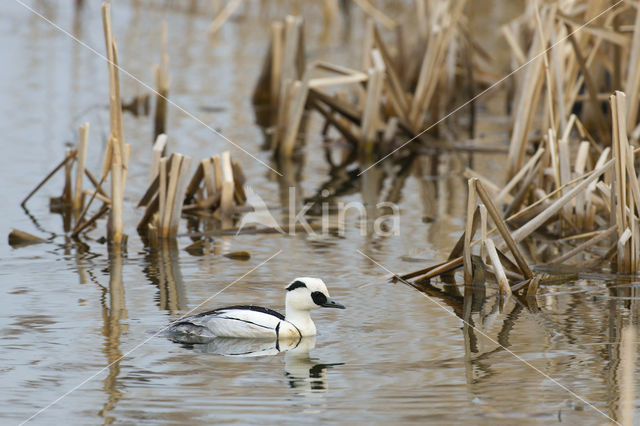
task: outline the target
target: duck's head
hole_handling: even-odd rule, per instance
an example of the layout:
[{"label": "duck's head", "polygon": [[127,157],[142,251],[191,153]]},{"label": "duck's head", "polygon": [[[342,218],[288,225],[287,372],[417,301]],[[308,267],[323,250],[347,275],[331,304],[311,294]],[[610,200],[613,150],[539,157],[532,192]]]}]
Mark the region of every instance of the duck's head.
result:
[{"label": "duck's head", "polygon": [[287,285],[286,290],[287,290],[286,303],[288,309],[302,310],[307,311],[321,307],[345,309],[345,306],[331,299],[325,284],[321,279],[309,277],[301,277],[295,279]]}]

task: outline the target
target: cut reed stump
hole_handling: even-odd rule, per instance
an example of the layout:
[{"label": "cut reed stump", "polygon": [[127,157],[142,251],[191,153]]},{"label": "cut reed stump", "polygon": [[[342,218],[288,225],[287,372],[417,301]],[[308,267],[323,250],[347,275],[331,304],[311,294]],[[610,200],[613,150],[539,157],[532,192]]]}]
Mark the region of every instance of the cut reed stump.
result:
[{"label": "cut reed stump", "polygon": [[138,232],[144,235],[151,236],[163,239],[176,237],[183,206],[188,177],[191,166],[191,157],[175,153],[168,158],[162,158],[159,163],[159,171],[138,206],[145,207],[145,213],[138,226]]},{"label": "cut reed stump", "polygon": [[11,247],[16,248],[22,247],[35,244],[39,244],[45,242],[45,240],[41,238],[23,231],[13,229],[8,236],[8,242]]},{"label": "cut reed stump", "polygon": [[179,154],[173,154],[168,158],[160,158],[157,174],[137,206],[146,209],[138,225],[138,232],[150,238],[172,239],[177,236],[180,216],[184,214],[219,218],[228,229],[237,208],[247,202],[243,186],[245,178],[239,163],[233,162],[229,153],[225,151],[221,155],[214,155],[199,162],[193,175],[189,175],[191,161],[190,157]]},{"label": "cut reed stump", "polygon": [[156,143],[159,136],[166,133],[167,129],[166,125],[167,121],[167,100],[170,87],[169,66],[169,56],[167,52],[167,22],[163,21],[161,29],[161,57],[160,64],[153,67],[156,89],[154,123],[154,131],[153,136]]}]

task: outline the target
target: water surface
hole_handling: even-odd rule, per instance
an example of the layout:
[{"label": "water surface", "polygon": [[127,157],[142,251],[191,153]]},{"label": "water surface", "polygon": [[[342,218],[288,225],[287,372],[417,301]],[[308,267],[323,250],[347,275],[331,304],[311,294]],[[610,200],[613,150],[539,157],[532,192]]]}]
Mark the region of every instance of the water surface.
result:
[{"label": "water surface", "polygon": [[[620,333],[623,324],[638,322],[637,300],[618,297],[638,295],[635,277],[622,281],[606,274],[582,275],[579,280],[543,288],[534,305],[511,299],[502,310],[491,287],[470,316],[480,331],[469,330],[459,318],[464,307],[458,300],[432,299],[406,286],[379,280],[387,272],[362,255],[360,251],[395,272],[411,271],[445,258],[461,232],[465,200],[467,154],[417,158],[397,198],[401,209],[401,235],[389,237],[362,235],[357,218],[350,216],[345,235],[319,236],[242,235],[215,239],[211,253],[195,257],[183,249],[193,241],[183,236],[172,246],[147,248],[134,231],[141,213],[133,207],[148,185],[152,123],[150,118],[125,115],[125,135],[133,150],[124,208],[129,242],[125,254],[112,253],[97,241],[104,233],[104,221],[82,245],[64,238],[61,216],[48,212],[48,197],[59,195],[63,182],[58,176],[28,203],[28,213],[19,208],[20,199],[63,157],[66,144],[74,142],[79,124],[92,123],[88,167],[98,171],[108,130],[107,66],[99,57],[17,3],[8,1],[0,17],[0,53],[2,60],[0,123],[4,149],[0,164],[4,179],[0,218],[4,235],[13,227],[50,239],[49,243],[16,249],[0,244],[0,410],[3,423],[20,423],[67,392],[77,388],[31,421],[38,424],[175,423],[415,423],[534,424],[544,423],[603,424],[608,419],[559,385],[566,387],[615,420],[618,414]],[[213,14],[209,2],[116,2],[112,8],[121,66],[151,85],[153,64],[159,61],[160,22],[168,20],[171,85],[170,98],[270,165],[270,154],[260,150],[264,134],[256,124],[249,98],[265,52],[270,19],[281,17],[295,6],[283,1],[237,14],[212,41],[204,35]],[[348,308],[314,313],[319,335],[295,351],[251,357],[221,356],[219,347],[181,345],[152,334],[217,293],[198,310],[240,303],[265,305],[283,311],[285,284],[296,276],[323,276],[333,296]],[[327,179],[328,170],[317,131],[311,133],[302,159],[297,160],[303,171],[279,178],[179,110],[169,109],[169,151],[191,155],[196,160],[228,149],[243,164],[250,186],[271,206],[286,206],[288,186],[295,185],[301,198],[313,196]],[[364,17],[353,9],[350,32],[322,30],[320,5],[306,6],[308,57],[326,59],[358,68]],[[90,2],[77,14],[70,3],[33,1],[29,4],[65,30],[102,53],[103,43],[99,6]],[[393,184],[381,166],[337,200],[344,202],[370,200],[372,186],[374,199],[383,200]],[[495,43],[497,24],[488,32],[486,22],[504,21],[518,11],[497,7],[475,13],[473,25],[485,29],[477,35]],[[475,155],[474,167],[500,180],[502,155]],[[123,75],[122,92],[124,100],[149,91]],[[246,262],[225,258],[220,254],[245,249],[253,256]],[[390,13],[410,13],[396,2],[387,2]],[[503,111],[487,102],[484,116]],[[241,279],[243,275],[280,251],[279,255]]]}]

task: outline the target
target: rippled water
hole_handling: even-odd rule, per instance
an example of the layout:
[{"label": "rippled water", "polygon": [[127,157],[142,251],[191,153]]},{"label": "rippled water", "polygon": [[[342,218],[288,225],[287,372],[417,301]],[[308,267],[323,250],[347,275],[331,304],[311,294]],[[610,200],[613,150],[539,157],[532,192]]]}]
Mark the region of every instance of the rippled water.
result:
[{"label": "rippled water", "polygon": [[[12,0],[7,1],[0,16],[1,93],[0,118],[3,152],[0,159],[3,180],[0,219],[4,233],[15,227],[50,239],[48,243],[16,249],[0,244],[0,418],[4,424],[19,423],[55,402],[31,421],[38,424],[153,423],[388,423],[431,422],[441,424],[468,422],[484,424],[539,423],[603,424],[609,420],[587,404],[616,419],[618,415],[621,325],[638,320],[636,279],[621,280],[605,275],[583,275],[579,280],[543,288],[534,305],[512,300],[501,310],[492,290],[473,307],[472,319],[478,330],[471,331],[459,320],[465,307],[455,298],[430,298],[408,287],[379,280],[387,272],[357,252],[367,254],[393,272],[411,271],[446,257],[461,231],[466,183],[462,175],[468,154],[418,158],[401,191],[401,235],[385,238],[362,235],[355,219],[349,221],[345,235],[325,237],[265,235],[243,235],[216,239],[211,253],[196,257],[183,250],[192,241],[185,237],[166,247],[146,248],[134,231],[141,213],[133,208],[148,183],[152,119],[125,115],[125,134],[132,150],[125,209],[129,242],[125,255],[114,254],[97,241],[105,230],[102,222],[85,246],[65,239],[60,216],[48,212],[48,197],[59,195],[62,179],[56,178],[29,202],[27,213],[18,207],[23,196],[62,158],[66,142],[74,141],[78,125],[91,121],[89,168],[99,169],[108,121],[106,65],[99,57]],[[212,15],[209,2],[133,1],[113,4],[113,20],[122,66],[143,81],[152,83],[152,65],[158,62],[161,19],[168,20],[172,100],[268,163],[269,154],[259,150],[264,139],[250,104],[250,95],[260,70],[270,20],[295,7],[283,1],[237,14],[213,41],[204,36]],[[181,345],[152,333],[215,295],[198,310],[239,303],[255,303],[283,310],[285,282],[302,275],[323,276],[333,296],[348,308],[314,313],[319,335],[282,354],[252,341],[242,347],[223,341],[213,345]],[[285,205],[288,186],[293,183],[305,197],[313,195],[327,178],[328,169],[320,147],[321,141],[312,131],[300,172],[278,180],[269,171],[173,107],[169,116],[169,150],[200,158],[229,149],[242,162],[250,185],[271,206]],[[99,5],[88,2],[77,15],[69,2],[30,1],[29,5],[101,53],[103,44]],[[320,4],[308,2],[303,9],[307,19],[309,55],[356,67],[360,58],[344,47],[346,34],[330,31],[322,37]],[[499,6],[473,14],[473,26],[483,27],[518,11]],[[361,201],[383,173],[382,167],[339,200]],[[489,175],[500,171],[501,155],[475,155],[474,166]],[[349,44],[361,46],[362,15],[353,9]],[[122,77],[123,99],[148,92],[129,77]],[[250,261],[233,260],[220,255],[237,249],[251,252]],[[254,357],[221,356],[241,352],[257,352]],[[395,9],[402,2],[387,2],[392,14]],[[391,181],[383,179],[383,192],[389,191]],[[280,250],[272,260],[245,275]],[[487,40],[499,38],[490,31]]]}]

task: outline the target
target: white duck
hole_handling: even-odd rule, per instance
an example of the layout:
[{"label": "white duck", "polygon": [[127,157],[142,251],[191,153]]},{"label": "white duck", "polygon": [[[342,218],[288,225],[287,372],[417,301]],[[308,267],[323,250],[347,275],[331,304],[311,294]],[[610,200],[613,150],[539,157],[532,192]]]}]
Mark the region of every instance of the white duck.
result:
[{"label": "white duck", "polygon": [[207,338],[220,337],[283,339],[299,339],[316,334],[316,327],[310,316],[310,311],[317,308],[323,307],[345,309],[343,305],[332,300],[324,282],[320,278],[303,277],[297,278],[286,286],[286,311],[284,316],[276,311],[268,308],[247,305],[222,308],[186,317],[179,320],[170,325],[168,329],[170,333]]}]

